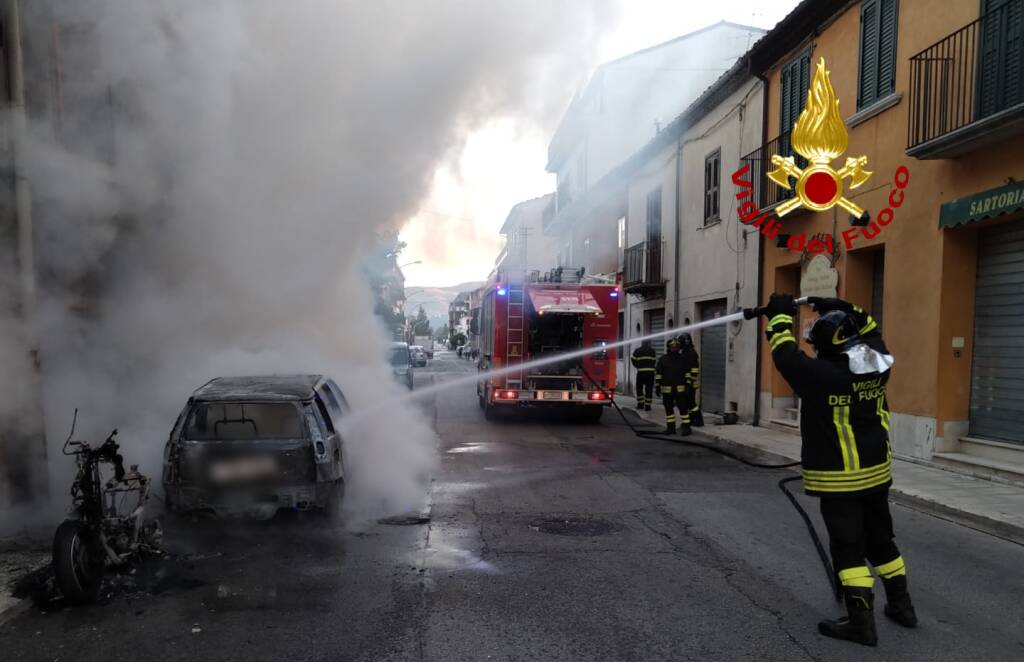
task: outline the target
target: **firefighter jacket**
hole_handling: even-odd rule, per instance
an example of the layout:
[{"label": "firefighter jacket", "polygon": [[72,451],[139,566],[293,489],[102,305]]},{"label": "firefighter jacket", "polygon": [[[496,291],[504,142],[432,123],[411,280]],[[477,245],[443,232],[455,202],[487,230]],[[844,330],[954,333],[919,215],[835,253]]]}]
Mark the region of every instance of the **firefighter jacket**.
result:
[{"label": "firefighter jacket", "polygon": [[693,366],[692,360],[688,359],[682,352],[668,352],[657,361],[655,375],[656,382],[662,387],[662,393],[668,392],[683,393],[690,384],[690,371]]},{"label": "firefighter jacket", "polygon": [[[849,359],[844,352],[828,358],[811,358],[798,349],[797,341],[792,332],[793,320],[789,314],[779,314],[769,320],[767,334],[775,366],[801,399],[800,425],[802,442],[801,455],[805,492],[811,495],[832,497],[857,496],[886,489],[891,483],[892,454],[889,439],[889,415],[886,398],[886,386],[890,370],[857,375],[850,370]],[[860,332],[861,339],[873,350],[888,354],[874,320],[863,310],[856,308],[852,314]]]},{"label": "firefighter jacket", "polygon": [[687,379],[691,388],[695,390],[699,387],[700,377],[699,357],[695,349],[690,347],[681,351],[681,353],[691,366],[688,371]]},{"label": "firefighter jacket", "polygon": [[649,374],[655,373],[655,370],[657,358],[655,350],[652,346],[641,346],[632,352],[631,361],[632,365],[636,368],[638,375]]}]

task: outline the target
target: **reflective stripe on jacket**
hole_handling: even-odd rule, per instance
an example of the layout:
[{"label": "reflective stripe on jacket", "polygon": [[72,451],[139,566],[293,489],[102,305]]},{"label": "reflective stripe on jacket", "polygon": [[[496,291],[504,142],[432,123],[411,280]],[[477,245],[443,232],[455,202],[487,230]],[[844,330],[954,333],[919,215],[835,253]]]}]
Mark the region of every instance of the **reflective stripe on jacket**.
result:
[{"label": "reflective stripe on jacket", "polygon": [[[783,313],[770,319],[766,333],[774,362],[779,371],[801,399],[800,425],[802,442],[801,454],[805,492],[818,496],[856,495],[884,489],[891,484],[892,454],[889,439],[889,415],[885,393],[889,373],[852,374],[845,354],[824,358],[811,358],[799,350],[797,341],[792,332],[793,318]],[[888,353],[873,318],[856,307],[853,316],[863,333],[862,338],[873,350]]]}]

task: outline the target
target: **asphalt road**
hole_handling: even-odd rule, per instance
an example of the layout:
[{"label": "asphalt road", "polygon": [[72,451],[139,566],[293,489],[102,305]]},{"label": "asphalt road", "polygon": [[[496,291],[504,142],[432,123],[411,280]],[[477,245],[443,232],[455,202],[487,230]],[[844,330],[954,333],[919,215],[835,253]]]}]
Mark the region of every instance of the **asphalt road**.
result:
[{"label": "asphalt road", "polygon": [[[798,516],[776,487],[781,472],[748,469],[729,459],[684,445],[638,439],[609,411],[600,425],[579,425],[535,415],[487,424],[470,387],[455,389],[428,404],[424,420],[437,426],[440,468],[431,485],[431,523],[417,526],[375,526],[358,534],[327,526],[322,519],[282,517],[260,524],[184,523],[168,531],[169,543],[184,557],[143,591],[124,591],[103,605],[43,612],[33,609],[0,628],[0,656],[12,660],[501,660],[918,660],[1024,660],[1024,547],[894,505],[897,531],[922,625],[905,631],[878,614],[880,645],[876,650],[826,639],[816,634],[815,621],[837,613],[817,557]],[[468,372],[470,363],[444,354],[416,376],[421,384]],[[817,521],[815,500],[800,497]]]}]

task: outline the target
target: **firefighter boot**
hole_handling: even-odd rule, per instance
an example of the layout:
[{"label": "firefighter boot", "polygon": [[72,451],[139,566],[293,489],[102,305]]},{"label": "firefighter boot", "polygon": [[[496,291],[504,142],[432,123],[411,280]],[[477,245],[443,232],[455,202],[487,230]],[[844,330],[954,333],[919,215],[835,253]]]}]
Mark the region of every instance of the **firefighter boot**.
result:
[{"label": "firefighter boot", "polygon": [[885,615],[902,626],[910,628],[916,627],[917,623],[916,613],[908,593],[906,575],[900,575],[887,579],[882,579],[888,601],[884,608]]},{"label": "firefighter boot", "polygon": [[691,425],[683,422],[680,426],[680,430],[679,432],[680,436],[688,436],[692,434],[692,430]]},{"label": "firefighter boot", "polygon": [[850,586],[843,586],[844,600],[848,615],[835,621],[828,620],[818,623],[819,633],[828,637],[855,642],[869,646],[877,646],[877,634],[875,624],[873,606],[873,594],[871,588]]}]

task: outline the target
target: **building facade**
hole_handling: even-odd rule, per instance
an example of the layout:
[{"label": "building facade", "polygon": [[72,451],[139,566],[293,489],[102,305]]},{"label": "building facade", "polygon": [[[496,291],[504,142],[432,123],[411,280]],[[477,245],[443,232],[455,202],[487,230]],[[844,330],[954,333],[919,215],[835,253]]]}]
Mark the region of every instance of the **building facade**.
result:
[{"label": "building facade", "polygon": [[495,261],[495,267],[491,277],[505,278],[501,274],[518,274],[520,277],[532,271],[544,272],[557,266],[554,245],[543,236],[543,222],[544,212],[554,201],[554,192],[513,205],[500,230],[504,243],[503,247]]},{"label": "building facade", "polygon": [[[722,316],[757,302],[759,239],[756,231],[739,224],[734,213],[734,185],[722,165],[726,158],[734,159],[761,141],[762,83],[748,74],[746,58],[741,58],[654,139],[616,171],[627,190],[628,206],[620,241],[622,247],[622,284],[626,295],[622,321],[628,338]],[[702,360],[701,396],[703,409],[712,413],[734,412],[743,420],[752,421],[756,415],[756,326],[738,323],[728,326],[714,326],[691,334]],[[656,351],[664,352],[665,338],[654,340]],[[630,373],[627,380],[631,385],[635,376]]]},{"label": "building facade", "polygon": [[[792,155],[789,141],[794,121],[807,106],[807,90],[819,59],[824,57],[849,135],[846,157],[867,156],[870,181],[855,190],[846,187],[845,196],[868,212],[860,219],[837,207],[823,213],[797,209],[781,218],[781,235],[764,244],[763,292],[819,292],[822,284],[873,312],[896,362],[887,391],[896,454],[947,463],[980,475],[1024,477],[1024,329],[1024,194],[1019,183],[1024,177],[1024,88],[1021,41],[1021,0],[948,3],[937,0],[864,0],[852,3],[818,0],[802,3],[751,51],[751,71],[767,79],[764,145],[736,163],[751,165],[759,207],[777,209],[788,193],[766,178],[771,154]],[[768,417],[784,423],[799,407],[787,385],[772,368],[767,347],[762,347],[761,407]],[[812,257],[809,250],[794,250],[800,236],[828,239],[835,249]],[[801,322],[805,326],[813,315],[804,309]]]},{"label": "building facade", "polygon": [[[587,274],[613,274],[618,270],[620,254],[620,220],[625,217],[628,204],[625,188],[611,185],[615,169],[642,148],[722,74],[764,31],[758,28],[723,21],[697,31],[601,65],[586,86],[573,98],[550,143],[547,170],[556,175],[557,187],[554,203],[544,218],[543,230],[555,244],[559,266],[584,267]],[[721,62],[721,68],[687,68],[686,62]]]}]

